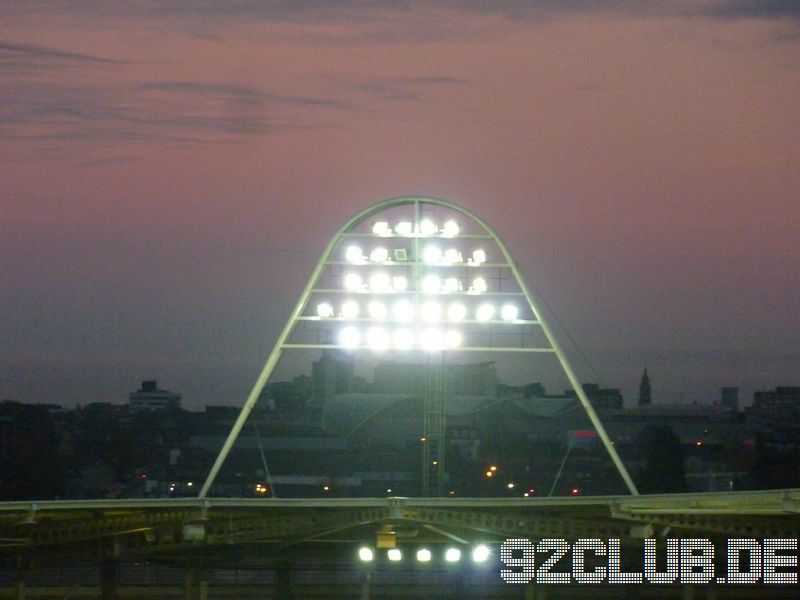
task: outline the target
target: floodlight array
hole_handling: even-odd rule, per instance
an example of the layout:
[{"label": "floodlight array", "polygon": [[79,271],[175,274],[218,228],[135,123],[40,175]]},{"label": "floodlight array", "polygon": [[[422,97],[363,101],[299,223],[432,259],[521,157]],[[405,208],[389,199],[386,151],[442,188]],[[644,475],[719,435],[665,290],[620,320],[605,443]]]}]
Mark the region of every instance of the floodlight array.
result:
[{"label": "floodlight array", "polygon": [[[432,351],[463,348],[465,336],[461,327],[472,324],[471,328],[503,323],[522,323],[519,306],[495,297],[505,295],[488,282],[485,273],[479,272],[469,277],[464,269],[483,266],[505,267],[505,263],[487,265],[487,251],[482,247],[466,250],[467,240],[485,239],[481,236],[462,236],[462,229],[455,219],[438,221],[426,217],[413,220],[378,220],[372,223],[368,233],[351,232],[337,255],[344,258],[344,268],[340,275],[341,289],[325,290],[331,293],[344,292],[345,298],[339,301],[323,300],[317,304],[314,318],[321,321],[344,322],[330,342],[349,349],[367,348],[375,351],[418,349]],[[379,242],[364,242],[371,237],[382,238]],[[362,238],[353,244],[355,236]]]}]

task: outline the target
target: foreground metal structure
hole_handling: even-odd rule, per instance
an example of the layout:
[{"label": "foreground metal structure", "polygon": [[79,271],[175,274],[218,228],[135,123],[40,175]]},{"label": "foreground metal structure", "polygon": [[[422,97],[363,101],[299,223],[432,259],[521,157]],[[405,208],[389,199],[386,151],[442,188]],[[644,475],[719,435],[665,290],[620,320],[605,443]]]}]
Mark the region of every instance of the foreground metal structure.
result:
[{"label": "foreground metal structure", "polygon": [[[406,552],[423,545],[440,557],[445,547],[469,548],[478,542],[490,548],[490,561],[472,580],[481,590],[442,592],[442,580],[430,589],[418,582],[403,589],[420,597],[509,597],[525,586],[506,586],[500,578],[499,546],[506,538],[620,539],[624,553],[641,554],[642,538],[706,538],[721,544],[728,538],[797,538],[800,534],[800,489],[757,492],[670,495],[517,499],[438,498],[290,499],[200,499],[9,502],[0,504],[0,576],[4,565],[15,564],[19,583],[5,589],[11,597],[24,598],[24,578],[38,566],[93,564],[104,566],[103,584],[85,588],[85,594],[111,598],[124,596],[114,578],[117,562],[173,565],[187,572],[186,588],[138,587],[127,597],[167,597],[206,598],[208,590],[197,592],[193,573],[211,573],[221,568],[268,569],[280,574],[291,568],[314,569],[327,576],[325,585],[281,593],[278,584],[251,588],[226,588],[237,597],[345,597],[348,589],[358,597],[369,597],[368,579],[349,589],[343,576],[330,574],[348,571],[364,574],[356,559],[359,546],[376,547],[376,537],[387,530],[396,533],[396,546]],[[77,597],[79,593],[51,582],[37,592],[38,597]],[[787,597],[773,587],[750,587],[742,597]],[[692,597],[684,591],[666,585],[655,597]],[[385,561],[376,567],[390,573],[404,568]],[[385,588],[388,596],[397,585]]]},{"label": "foreground metal structure", "polygon": [[[635,496],[638,492],[559,343],[542,314],[522,272],[502,239],[484,220],[464,208],[440,199],[423,197],[399,197],[377,203],[353,217],[331,238],[270,354],[198,495],[205,498],[284,351],[333,350],[427,356],[429,368],[422,435],[425,440],[422,474],[422,496],[441,496],[445,470],[444,409],[447,394],[443,372],[445,356],[457,353],[520,353],[530,356],[554,355],[575,393],[628,491]],[[313,335],[305,336],[300,324],[316,325]],[[395,328],[391,334],[383,327],[388,325]]]}]

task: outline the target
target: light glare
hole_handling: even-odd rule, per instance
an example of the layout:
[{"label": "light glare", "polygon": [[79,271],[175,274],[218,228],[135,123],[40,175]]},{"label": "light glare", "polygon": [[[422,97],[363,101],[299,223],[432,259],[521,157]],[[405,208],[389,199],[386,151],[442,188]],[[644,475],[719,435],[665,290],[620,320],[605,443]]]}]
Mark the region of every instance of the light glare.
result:
[{"label": "light glare", "polygon": [[459,321],[463,320],[466,316],[467,311],[465,305],[459,302],[451,303],[448,308],[448,319],[451,321]]},{"label": "light glare", "polygon": [[424,262],[427,264],[438,264],[442,259],[442,254],[441,250],[438,246],[430,245],[424,248],[422,257]]},{"label": "light glare", "polygon": [[459,279],[454,277],[450,277],[445,279],[444,286],[446,292],[454,293],[460,291],[461,285]]},{"label": "light glare", "polygon": [[494,315],[495,311],[495,307],[491,304],[486,303],[479,306],[476,312],[476,316],[477,320],[482,321],[486,321],[491,320]]},{"label": "light glare", "polygon": [[373,249],[370,255],[370,261],[375,262],[382,263],[388,260],[389,253],[387,248],[381,247]]},{"label": "light glare", "polygon": [[444,262],[450,265],[462,262],[462,258],[461,254],[456,248],[450,248],[445,251],[444,256]]},{"label": "light glare", "polygon": [[416,557],[419,562],[429,562],[431,559],[431,551],[426,548],[422,548],[417,550]]},{"label": "light glare", "polygon": [[441,289],[442,285],[441,278],[436,275],[426,275],[422,280],[421,285],[423,293],[431,294],[438,293]]},{"label": "light glare", "polygon": [[442,307],[440,303],[436,301],[427,301],[421,305],[421,316],[424,322],[437,322],[441,319],[442,313]]},{"label": "light glare", "polygon": [[346,260],[351,263],[357,264],[363,262],[363,254],[361,248],[357,246],[353,245],[347,248],[345,255]]},{"label": "light glare", "polygon": [[372,319],[379,320],[385,320],[387,316],[388,312],[386,305],[384,303],[377,301],[373,301],[368,304],[367,310],[369,314]]},{"label": "light glare", "polygon": [[387,551],[387,558],[391,561],[396,562],[402,560],[402,554],[399,548],[392,548]]},{"label": "light glare", "polygon": [[486,281],[483,277],[476,277],[473,281],[470,291],[474,293],[482,293],[487,291],[488,287]]},{"label": "light glare", "polygon": [[356,348],[360,343],[361,337],[359,331],[355,327],[349,326],[342,329],[339,336],[340,344],[348,348]]},{"label": "light glare", "polygon": [[414,316],[414,308],[411,302],[406,299],[400,299],[393,304],[392,311],[395,320],[403,322],[408,322],[412,320]]},{"label": "light glare", "polygon": [[319,317],[324,318],[329,318],[333,316],[334,312],[333,306],[329,303],[325,302],[326,303],[320,303],[317,307],[317,313]]},{"label": "light glare", "polygon": [[413,223],[406,221],[398,222],[395,228],[395,231],[398,235],[407,236],[411,235],[413,232]]},{"label": "light glare", "polygon": [[360,290],[362,286],[362,278],[358,274],[354,273],[350,273],[345,276],[344,285],[347,290],[355,292]]},{"label": "light glare", "polygon": [[358,302],[351,300],[347,300],[342,305],[341,312],[342,316],[346,319],[353,319],[357,318],[360,312],[360,308]]},{"label": "light glare", "polygon": [[408,279],[404,276],[394,276],[392,279],[392,287],[395,291],[400,292],[406,291],[408,287]]},{"label": "light glare", "polygon": [[437,329],[424,329],[420,335],[420,344],[424,350],[432,352],[441,349],[443,344],[443,336],[441,331]]},{"label": "light glare", "polygon": [[515,321],[518,317],[518,310],[516,306],[512,304],[504,304],[501,309],[501,318],[505,321]]},{"label": "light glare", "polygon": [[459,226],[456,222],[452,220],[448,220],[443,226],[442,235],[449,237],[453,237],[459,234],[460,230]]},{"label": "light glare", "polygon": [[363,562],[371,562],[374,557],[374,553],[372,549],[368,547],[361,547],[358,552],[359,559]]},{"label": "light glare", "polygon": [[472,561],[479,563],[484,562],[488,559],[490,555],[490,551],[487,545],[481,544],[472,549]]},{"label": "light glare", "polygon": [[446,333],[445,338],[445,342],[446,346],[451,348],[455,348],[460,346],[462,342],[462,336],[460,332],[455,330],[451,330]]},{"label": "light glare", "polygon": [[445,553],[445,561],[451,563],[458,562],[461,557],[461,550],[457,548],[448,548]]},{"label": "light glare", "polygon": [[429,219],[423,219],[420,223],[419,227],[421,235],[428,236],[433,235],[437,233],[438,229],[434,222]]},{"label": "light glare", "polygon": [[393,337],[394,346],[401,350],[406,350],[412,348],[414,344],[414,334],[409,329],[403,328],[395,330]]},{"label": "light glare", "polygon": [[478,249],[473,252],[472,259],[472,263],[479,265],[485,263],[487,259],[486,252],[482,249]]},{"label": "light glare", "polygon": [[389,289],[391,280],[387,274],[382,272],[378,272],[373,274],[370,278],[370,287],[371,291],[379,293],[385,292]]},{"label": "light glare", "polygon": [[374,223],[372,230],[373,233],[380,236],[387,236],[391,234],[391,231],[387,222],[385,221],[379,221]]},{"label": "light glare", "polygon": [[379,351],[384,350],[389,346],[389,335],[383,328],[377,327],[372,327],[366,331],[366,345],[373,350]]}]

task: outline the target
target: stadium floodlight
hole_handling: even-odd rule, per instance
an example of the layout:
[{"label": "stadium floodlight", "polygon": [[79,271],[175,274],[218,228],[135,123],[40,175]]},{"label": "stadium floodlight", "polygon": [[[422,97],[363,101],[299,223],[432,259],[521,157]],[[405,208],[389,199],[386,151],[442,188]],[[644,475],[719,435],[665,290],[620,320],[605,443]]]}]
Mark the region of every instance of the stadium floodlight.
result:
[{"label": "stadium floodlight", "polygon": [[442,230],[442,235],[446,237],[453,237],[457,236],[460,232],[460,228],[457,222],[453,220],[449,220],[444,223]]},{"label": "stadium floodlight", "polygon": [[434,328],[426,328],[420,334],[419,339],[419,343],[422,349],[431,352],[441,350],[444,344],[444,337],[441,330]]},{"label": "stadium floodlight", "polygon": [[444,282],[444,290],[449,293],[454,293],[460,291],[461,287],[461,282],[458,278],[454,277],[447,277]]},{"label": "stadium floodlight", "polygon": [[346,249],[345,256],[346,261],[355,264],[359,264],[364,262],[362,249],[358,246],[352,245]]},{"label": "stadium floodlight", "polygon": [[409,236],[413,234],[413,223],[409,221],[399,221],[395,227],[395,234],[402,236]]},{"label": "stadium floodlight", "polygon": [[414,345],[415,340],[413,332],[407,328],[400,328],[395,330],[393,336],[393,344],[396,349],[401,350],[410,350]]},{"label": "stadium floodlight", "polygon": [[420,311],[422,319],[425,322],[431,323],[440,322],[442,315],[442,306],[440,302],[433,300],[428,300],[422,304]]},{"label": "stadium floodlight", "polygon": [[457,264],[462,262],[462,256],[458,249],[454,248],[448,248],[443,255],[443,263],[450,265]]},{"label": "stadium floodlight", "polygon": [[462,345],[462,335],[459,331],[455,330],[449,330],[445,335],[444,339],[445,345],[449,348],[457,348]]},{"label": "stadium floodlight", "polygon": [[487,291],[488,287],[486,280],[482,277],[476,277],[473,281],[469,291],[472,293],[478,294],[483,293]]},{"label": "stadium floodlight", "polygon": [[430,236],[434,235],[438,232],[438,228],[432,220],[428,219],[423,219],[419,225],[419,231],[422,236]]},{"label": "stadium floodlight", "polygon": [[358,317],[360,313],[360,307],[359,303],[353,300],[347,300],[342,304],[341,311],[341,316],[346,319],[354,319]]},{"label": "stadium floodlight", "polygon": [[375,326],[376,327],[370,327],[366,332],[365,339],[367,347],[373,350],[380,351],[386,350],[389,346],[390,342],[389,334],[383,328]]},{"label": "stadium floodlight", "polygon": [[454,322],[462,321],[466,316],[467,312],[467,308],[463,303],[459,302],[453,302],[448,306],[447,313],[448,320]]},{"label": "stadium floodlight", "polygon": [[375,300],[370,302],[367,307],[367,311],[371,319],[384,321],[387,317],[388,311],[386,304],[380,301]]},{"label": "stadium floodlight", "polygon": [[[482,218],[452,203],[432,198],[404,197],[384,201],[362,211],[347,222],[330,241],[284,327],[199,493],[204,498],[272,374],[286,351],[345,350],[354,353],[403,351],[406,357],[424,356],[416,362],[426,368],[425,429],[422,437],[432,441],[426,442],[423,465],[438,465],[434,472],[425,471],[422,480],[423,495],[431,489],[429,482],[436,478],[439,494],[443,494],[444,452],[443,407],[453,392],[446,384],[450,357],[475,356],[484,361],[489,353],[510,353],[533,360],[555,358],[631,494],[638,493],[560,345],[540,313],[526,279],[498,234]],[[440,353],[436,359],[424,353]],[[433,305],[431,300],[447,300]]]},{"label": "stadium floodlight", "polygon": [[344,279],[344,286],[348,291],[355,292],[362,290],[362,284],[363,284],[361,276],[356,273],[348,273]]},{"label": "stadium floodlight", "polygon": [[434,265],[439,264],[442,260],[442,252],[440,247],[435,245],[427,245],[423,250],[422,258],[425,263],[430,265]]},{"label": "stadium floodlight", "polygon": [[421,282],[421,288],[424,293],[429,294],[435,294],[440,292],[442,287],[442,283],[441,279],[438,275],[431,274],[424,276]]},{"label": "stadium floodlight", "polygon": [[374,557],[374,551],[369,547],[360,547],[358,553],[359,559],[363,562],[369,562],[373,561]]},{"label": "stadium floodlight", "polygon": [[391,230],[387,221],[378,221],[373,224],[372,230],[373,234],[378,235],[384,237],[391,235]]},{"label": "stadium floodlight", "polygon": [[445,555],[445,561],[449,563],[453,563],[458,562],[461,558],[461,549],[452,547],[446,550]]},{"label": "stadium floodlight", "polygon": [[495,307],[490,303],[484,303],[479,305],[476,312],[476,319],[483,322],[491,320],[493,318],[495,311]]},{"label": "stadium floodlight", "polygon": [[513,304],[507,303],[502,306],[500,314],[502,320],[507,321],[513,321],[517,320],[518,316],[518,310],[517,306]]},{"label": "stadium floodlight", "polygon": [[354,348],[360,345],[361,339],[360,331],[353,326],[345,326],[340,332],[339,337],[339,341],[342,346],[349,348]]},{"label": "stadium floodlight", "polygon": [[370,261],[377,263],[383,263],[387,261],[389,256],[389,252],[387,248],[383,247],[377,247],[372,250],[370,254]]},{"label": "stadium floodlight", "polygon": [[490,556],[491,553],[489,547],[484,544],[481,544],[474,547],[471,554],[473,562],[480,563],[486,562]]},{"label": "stadium floodlight", "polygon": [[392,289],[397,292],[403,292],[407,290],[408,286],[408,281],[407,277],[403,276],[392,276]]},{"label": "stadium floodlight", "polygon": [[392,313],[395,320],[402,322],[411,322],[414,318],[414,313],[415,313],[413,304],[408,299],[399,299],[392,305]]},{"label": "stadium floodlight", "polygon": [[430,562],[432,555],[430,550],[426,548],[419,548],[416,553],[416,558],[418,562]]},{"label": "stadium floodlight", "polygon": [[472,257],[470,262],[475,265],[480,265],[486,262],[487,258],[486,252],[482,249],[477,249],[473,252]]},{"label": "stadium floodlight", "polygon": [[399,562],[402,558],[402,551],[398,548],[392,548],[387,551],[387,557],[390,561],[395,562]]},{"label": "stadium floodlight", "polygon": [[372,292],[383,293],[389,290],[391,285],[391,279],[387,273],[383,272],[376,272],[370,276],[369,283],[369,287]]},{"label": "stadium floodlight", "polygon": [[333,317],[334,313],[334,309],[332,305],[328,302],[324,302],[317,305],[317,315],[321,318],[328,318]]}]

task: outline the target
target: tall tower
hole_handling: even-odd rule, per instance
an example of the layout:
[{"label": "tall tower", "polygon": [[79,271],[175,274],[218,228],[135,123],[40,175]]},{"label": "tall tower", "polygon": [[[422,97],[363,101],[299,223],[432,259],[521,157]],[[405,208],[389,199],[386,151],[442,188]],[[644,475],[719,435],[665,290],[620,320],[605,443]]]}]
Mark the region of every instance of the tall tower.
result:
[{"label": "tall tower", "polygon": [[564,353],[537,306],[526,280],[501,238],[478,216],[450,202],[434,198],[400,197],[374,204],[353,217],[331,238],[265,364],[198,496],[204,498],[283,353],[341,351],[368,365],[385,356],[424,365],[425,388],[421,398],[423,405],[421,495],[441,495],[445,478],[445,408],[455,395],[446,382],[447,367],[476,356],[489,361],[498,353],[528,361],[546,360],[568,380],[630,494],[638,493]]},{"label": "tall tower", "polygon": [[652,403],[651,390],[650,380],[646,368],[645,368],[640,382],[639,391],[638,406],[650,405]]}]

